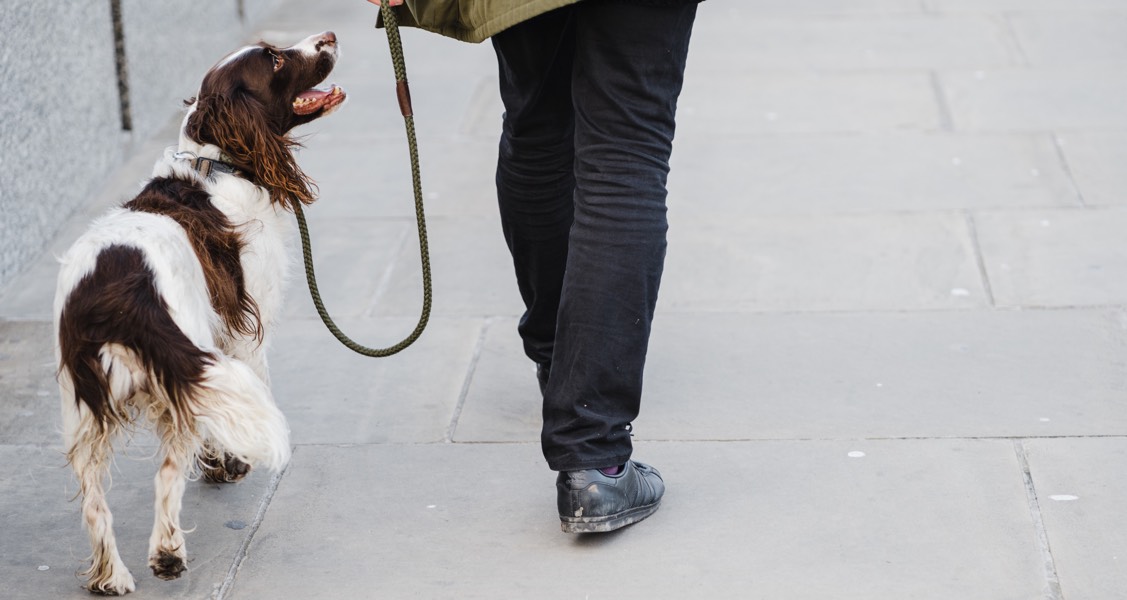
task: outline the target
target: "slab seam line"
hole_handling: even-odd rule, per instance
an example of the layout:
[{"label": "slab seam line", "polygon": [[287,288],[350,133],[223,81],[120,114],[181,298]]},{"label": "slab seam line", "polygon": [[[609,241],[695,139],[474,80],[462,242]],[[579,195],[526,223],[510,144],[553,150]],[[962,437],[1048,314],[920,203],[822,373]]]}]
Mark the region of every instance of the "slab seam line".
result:
[{"label": "slab seam line", "polygon": [[991,283],[984,254],[977,230],[977,225],[970,211],[964,211],[964,217],[970,238],[981,283],[989,306],[992,308],[996,307],[996,301],[994,292]]},{"label": "slab seam line", "polygon": [[940,131],[951,133],[955,131],[955,127],[954,118],[942,83],[940,74],[933,70],[928,72],[933,94],[936,102],[936,107],[938,114]]},{"label": "slab seam line", "polygon": [[410,227],[404,227],[400,233],[393,255],[393,260],[389,261],[379,278],[371,299],[365,307],[362,314],[367,317],[374,317],[381,301],[387,294],[396,270],[400,262],[406,253],[411,237]]},{"label": "slab seam line", "polygon": [[1057,157],[1072,189],[1076,196],[1080,208],[1088,208],[1088,204],[1086,200],[1064,149],[1064,143],[1061,137],[1057,132],[1052,133],[1052,140]]},{"label": "slab seam line", "polygon": [[448,425],[443,437],[443,443],[452,443],[468,393],[484,348],[486,337],[497,319],[491,317],[484,320],[469,363],[466,370],[466,374]]},{"label": "slab seam line", "polygon": [[[262,522],[282,479],[289,470],[289,465],[293,463],[291,454],[291,461],[282,471],[273,475],[251,525],[249,533],[245,537],[239,548],[233,561],[220,587],[213,596],[213,600],[224,600],[232,587],[243,562],[247,558],[250,546]],[[298,449],[294,447],[293,452],[295,455]]]},{"label": "slab seam line", "polygon": [[1046,600],[1063,600],[1063,595],[1055,562],[1051,549],[1030,467],[1024,441],[1020,440],[1014,440],[1014,448],[1023,476],[1024,484],[1039,551],[1041,555],[1045,574],[1046,583],[1045,596]]}]

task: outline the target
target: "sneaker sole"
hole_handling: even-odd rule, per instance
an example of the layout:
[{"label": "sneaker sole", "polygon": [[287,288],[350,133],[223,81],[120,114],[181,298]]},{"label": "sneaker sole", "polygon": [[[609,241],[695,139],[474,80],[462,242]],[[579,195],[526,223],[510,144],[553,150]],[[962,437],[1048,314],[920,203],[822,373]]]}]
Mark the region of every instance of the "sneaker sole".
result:
[{"label": "sneaker sole", "polygon": [[613,531],[643,520],[657,511],[661,500],[652,504],[638,507],[612,515],[600,517],[560,517],[562,531],[566,533],[603,533]]}]

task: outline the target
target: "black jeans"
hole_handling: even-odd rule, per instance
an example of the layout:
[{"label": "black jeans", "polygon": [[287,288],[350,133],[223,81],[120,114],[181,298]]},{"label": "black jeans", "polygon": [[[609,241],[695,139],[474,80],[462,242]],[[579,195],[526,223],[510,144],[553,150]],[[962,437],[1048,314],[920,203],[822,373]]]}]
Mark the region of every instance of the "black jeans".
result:
[{"label": "black jeans", "polygon": [[553,10],[492,37],[499,64],[501,94],[505,109],[496,180],[503,233],[513,257],[518,286],[527,309],[518,327],[528,357],[552,369],[544,397],[542,445],[549,467],[560,472],[623,464],[631,455],[630,424],[639,413],[644,364],[666,249],[666,182],[674,134],[676,102],[680,92],[696,4],[663,7],[595,0]]}]

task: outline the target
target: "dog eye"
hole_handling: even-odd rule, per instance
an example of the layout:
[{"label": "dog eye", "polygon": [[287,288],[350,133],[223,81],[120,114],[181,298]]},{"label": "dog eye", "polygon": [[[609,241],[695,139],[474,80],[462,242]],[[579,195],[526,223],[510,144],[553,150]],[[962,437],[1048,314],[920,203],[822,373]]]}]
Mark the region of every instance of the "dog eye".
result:
[{"label": "dog eye", "polygon": [[276,72],[280,70],[284,65],[284,57],[274,52],[270,52],[273,62],[273,71]]}]

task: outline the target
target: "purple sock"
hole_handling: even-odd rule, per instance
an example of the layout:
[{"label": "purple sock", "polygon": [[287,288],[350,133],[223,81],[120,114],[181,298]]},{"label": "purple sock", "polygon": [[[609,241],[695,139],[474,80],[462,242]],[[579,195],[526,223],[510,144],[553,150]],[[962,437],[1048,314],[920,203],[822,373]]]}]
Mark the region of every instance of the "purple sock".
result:
[{"label": "purple sock", "polygon": [[608,476],[615,476],[622,472],[624,465],[619,465],[615,466],[609,467],[599,469],[599,471]]}]

